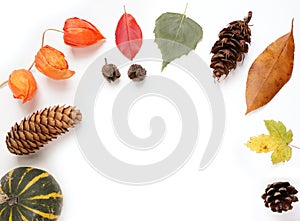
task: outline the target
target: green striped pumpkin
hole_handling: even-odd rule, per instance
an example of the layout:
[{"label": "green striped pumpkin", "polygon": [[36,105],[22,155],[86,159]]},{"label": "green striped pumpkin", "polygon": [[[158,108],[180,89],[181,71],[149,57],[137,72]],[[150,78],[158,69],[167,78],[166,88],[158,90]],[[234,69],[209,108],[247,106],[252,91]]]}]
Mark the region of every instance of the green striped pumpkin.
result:
[{"label": "green striped pumpkin", "polygon": [[47,172],[39,169],[28,167],[20,167],[10,171],[4,176],[1,178],[0,195],[0,221],[53,221],[58,219],[61,213],[63,199],[61,190],[59,185],[53,177]]}]

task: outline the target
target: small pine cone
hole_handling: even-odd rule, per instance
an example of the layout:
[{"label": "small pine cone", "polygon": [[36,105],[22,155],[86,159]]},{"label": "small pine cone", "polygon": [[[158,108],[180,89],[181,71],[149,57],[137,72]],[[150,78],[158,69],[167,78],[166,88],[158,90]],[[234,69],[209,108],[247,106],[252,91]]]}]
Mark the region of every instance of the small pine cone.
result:
[{"label": "small pine cone", "polygon": [[132,64],[129,69],[128,72],[128,77],[133,80],[138,81],[142,81],[146,76],[146,70],[140,65],[136,64]]},{"label": "small pine cone", "polygon": [[212,57],[210,66],[213,70],[213,76],[219,80],[224,74],[226,78],[231,70],[236,68],[238,62],[242,61],[244,57],[244,53],[248,53],[248,45],[251,41],[251,31],[248,25],[250,21],[252,16],[252,11],[248,11],[248,16],[243,19],[245,20],[239,20],[229,23],[228,27],[224,28],[219,34],[219,40],[217,40],[213,46],[211,51],[214,55]]},{"label": "small pine cone", "polygon": [[34,152],[42,147],[50,141],[57,138],[60,135],[68,132],[68,129],[73,127],[81,121],[82,117],[80,111],[71,106],[54,106],[40,110],[25,118],[18,124],[16,123],[7,134],[6,138],[6,142],[8,150],[12,153],[18,155],[27,155]]},{"label": "small pine cone", "polygon": [[108,64],[107,61],[107,59],[105,59],[105,64],[102,68],[102,73],[106,80],[110,83],[115,81],[119,78],[120,78],[121,75],[116,65],[112,64]]},{"label": "small pine cone", "polygon": [[273,212],[283,213],[281,212],[283,211],[287,211],[292,209],[293,208],[292,203],[298,201],[298,198],[294,195],[298,193],[298,191],[292,186],[291,186],[289,182],[276,182],[268,185],[266,189],[264,194],[262,195],[262,199],[264,199],[264,202],[266,207],[270,207]]}]

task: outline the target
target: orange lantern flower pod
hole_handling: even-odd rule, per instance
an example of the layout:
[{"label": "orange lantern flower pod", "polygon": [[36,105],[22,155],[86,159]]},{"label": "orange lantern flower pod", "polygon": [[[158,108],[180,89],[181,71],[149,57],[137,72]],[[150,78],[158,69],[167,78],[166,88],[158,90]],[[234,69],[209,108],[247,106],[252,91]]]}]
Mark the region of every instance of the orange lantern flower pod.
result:
[{"label": "orange lantern flower pod", "polygon": [[95,44],[101,40],[105,39],[105,38],[95,26],[89,22],[85,20],[77,18],[78,17],[74,17],[66,20],[63,28],[64,32],[64,36],[63,37],[65,44],[66,44],[73,47],[84,47],[89,46]]},{"label": "orange lantern flower pod", "polygon": [[13,97],[22,100],[22,104],[32,99],[34,96],[37,90],[37,84],[35,79],[30,71],[23,69],[18,69],[20,70],[15,70],[11,73],[9,77],[8,84],[13,94]]},{"label": "orange lantern flower pod", "polygon": [[76,72],[68,69],[68,64],[63,53],[50,46],[46,45],[39,50],[35,57],[35,65],[38,70],[42,73],[50,78],[57,80],[61,80],[71,78],[75,73]]}]

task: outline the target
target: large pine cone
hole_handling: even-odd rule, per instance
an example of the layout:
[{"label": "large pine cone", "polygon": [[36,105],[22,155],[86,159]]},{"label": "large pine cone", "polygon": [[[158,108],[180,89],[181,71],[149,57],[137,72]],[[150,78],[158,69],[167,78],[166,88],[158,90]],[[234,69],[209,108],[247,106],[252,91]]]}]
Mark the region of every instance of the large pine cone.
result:
[{"label": "large pine cone", "polygon": [[224,75],[226,78],[231,70],[236,68],[238,62],[242,61],[244,57],[244,53],[247,53],[249,48],[248,45],[251,41],[251,31],[248,25],[250,21],[252,16],[252,11],[248,11],[248,16],[243,19],[245,20],[239,20],[231,22],[228,27],[223,29],[219,34],[219,40],[215,42],[214,46],[213,46],[211,51],[214,55],[212,57],[210,66],[213,70],[213,74],[215,78],[220,79]]},{"label": "large pine cone", "polygon": [[287,211],[292,209],[293,208],[292,203],[298,201],[298,198],[294,195],[298,193],[298,191],[292,186],[291,186],[289,182],[275,182],[275,183],[268,185],[262,197],[264,199],[265,205],[266,207],[270,207],[273,212],[283,213],[281,212],[283,211]]},{"label": "large pine cone", "polygon": [[12,153],[18,155],[27,155],[34,152],[42,147],[46,144],[53,139],[55,139],[60,135],[68,132],[68,128],[72,128],[81,121],[82,117],[80,111],[71,106],[54,106],[38,111],[27,117],[22,120],[19,124],[15,124],[8,133],[6,137],[6,142],[8,150]]}]

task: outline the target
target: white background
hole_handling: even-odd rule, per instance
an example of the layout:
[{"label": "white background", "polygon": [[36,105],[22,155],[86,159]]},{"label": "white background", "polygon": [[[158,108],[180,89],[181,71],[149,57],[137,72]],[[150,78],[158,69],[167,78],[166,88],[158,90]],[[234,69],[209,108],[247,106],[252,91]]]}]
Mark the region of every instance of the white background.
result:
[{"label": "white background", "polygon": [[[64,208],[60,219],[65,221],[100,220],[112,221],[117,220],[143,221],[162,220],[188,220],[193,221],[206,219],[213,220],[255,220],[278,221],[283,220],[296,221],[300,214],[300,203],[295,203],[293,211],[283,214],[275,214],[265,207],[260,197],[268,183],[281,180],[287,180],[300,190],[299,168],[300,164],[300,150],[294,149],[291,162],[274,166],[270,162],[270,154],[258,155],[247,149],[244,144],[250,136],[266,133],[263,120],[268,119],[280,120],[294,131],[294,145],[300,145],[299,106],[297,105],[299,96],[300,66],[298,49],[300,22],[297,0],[233,1],[202,1],[190,0],[186,15],[199,23],[203,27],[204,37],[195,50],[209,65],[211,56],[210,50],[217,38],[219,31],[231,21],[244,18],[249,10],[253,10],[252,27],[252,44],[244,62],[225,80],[220,83],[226,105],[226,129],[221,149],[213,163],[205,171],[199,171],[198,168],[203,151],[199,146],[188,163],[178,173],[163,181],[152,185],[140,186],[129,186],[114,182],[98,174],[83,157],[77,143],[75,133],[71,132],[48,145],[35,155],[28,157],[17,157],[8,152],[5,142],[5,137],[11,126],[36,110],[57,104],[73,104],[78,82],[91,62],[99,55],[114,47],[114,36],[116,25],[123,12],[123,5],[126,5],[127,12],[133,14],[141,27],[145,38],[153,38],[154,21],[157,17],[166,11],[183,13],[186,1],[163,0],[141,1],[117,1],[73,0],[31,1],[12,0],[0,2],[0,23],[1,27],[0,42],[0,80],[6,80],[13,69],[29,68],[40,45],[42,32],[48,28],[62,29],[65,19],[75,16],[93,22],[107,39],[101,48],[93,47],[85,49],[72,49],[64,44],[61,33],[49,33],[46,37],[46,43],[60,50],[66,55],[70,68],[76,71],[76,75],[65,81],[54,81],[46,78],[34,68],[33,72],[37,80],[39,89],[35,99],[23,105],[19,100],[14,100],[8,87],[0,89],[0,136],[1,140],[0,157],[0,171],[2,175],[13,168],[22,165],[38,167],[46,170],[52,174],[61,185],[64,195]],[[295,64],[292,78],[288,83],[267,106],[245,117],[245,87],[248,69],[254,60],[268,44],[290,31],[292,17],[295,18],[294,31],[296,48],[295,55]],[[186,88],[196,102],[199,97],[192,88]],[[125,84],[130,81],[123,75],[121,83]],[[199,110],[208,103],[195,104]],[[147,122],[143,122],[144,131],[148,128]],[[203,140],[208,139],[209,134],[204,133]],[[162,113],[169,107],[162,105]],[[166,76],[172,78],[172,74],[167,71]],[[133,128],[141,126],[135,124],[133,119]],[[108,132],[107,136],[115,136]],[[107,86],[108,91],[113,89]],[[99,78],[101,74],[99,66]]]}]

